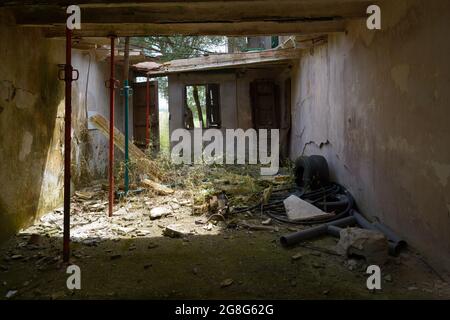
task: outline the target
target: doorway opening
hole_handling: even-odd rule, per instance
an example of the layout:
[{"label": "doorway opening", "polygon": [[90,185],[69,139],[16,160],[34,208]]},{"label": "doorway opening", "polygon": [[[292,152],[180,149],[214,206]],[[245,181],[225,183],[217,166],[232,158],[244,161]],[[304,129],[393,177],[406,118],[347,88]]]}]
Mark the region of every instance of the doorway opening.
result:
[{"label": "doorway opening", "polygon": [[206,84],[204,85],[189,85],[185,86],[184,94],[185,116],[185,129],[204,128],[221,128],[220,91],[220,84]]}]

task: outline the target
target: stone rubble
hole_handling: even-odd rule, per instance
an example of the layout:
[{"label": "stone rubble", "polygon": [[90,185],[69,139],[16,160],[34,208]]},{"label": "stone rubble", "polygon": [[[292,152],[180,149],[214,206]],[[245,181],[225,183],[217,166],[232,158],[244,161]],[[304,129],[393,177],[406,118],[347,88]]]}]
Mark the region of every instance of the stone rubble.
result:
[{"label": "stone rubble", "polygon": [[376,231],[358,228],[345,228],[340,231],[340,239],[336,247],[336,251],[340,254],[350,257],[355,256],[363,257],[368,264],[384,265],[388,259],[388,242],[385,236],[381,233]]}]

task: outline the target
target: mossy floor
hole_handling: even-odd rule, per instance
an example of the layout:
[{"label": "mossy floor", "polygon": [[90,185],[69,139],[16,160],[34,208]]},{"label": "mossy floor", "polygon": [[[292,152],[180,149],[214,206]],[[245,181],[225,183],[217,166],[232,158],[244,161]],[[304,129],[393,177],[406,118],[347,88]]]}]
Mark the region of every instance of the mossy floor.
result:
[{"label": "mossy floor", "polygon": [[[180,201],[173,199],[183,199],[183,194],[177,192],[174,196],[153,198],[139,197],[127,205],[127,210],[111,219],[107,218],[104,210],[94,213],[79,209],[73,217],[72,263],[81,267],[81,290],[69,291],[66,286],[66,265],[61,262],[61,214],[45,218],[43,230],[36,225],[18,235],[0,247],[0,298],[4,300],[7,294],[16,291],[9,299],[450,299],[449,286],[427,267],[416,255],[408,251],[396,258],[391,258],[386,266],[382,267],[382,290],[371,292],[367,288],[364,262],[355,263],[350,267],[346,258],[319,251],[316,248],[333,250],[337,239],[326,237],[310,242],[308,246],[315,246],[316,250],[300,247],[285,249],[279,245],[279,236],[293,231],[291,226],[274,223],[272,231],[251,231],[240,228],[228,228],[221,222],[209,225],[195,223],[206,218],[191,215],[190,209]],[[163,227],[173,223],[184,225],[192,234],[183,239],[165,237],[162,233]],[[173,213],[169,216],[156,220],[150,220],[148,209],[161,204],[172,205]],[[145,230],[145,234],[134,231],[132,237],[111,236],[116,227]],[[232,219],[241,219],[260,226],[263,217],[243,214]],[[54,221],[55,231],[49,227]],[[30,242],[31,233],[36,238]],[[77,235],[82,235],[84,239],[77,239]],[[97,235],[91,239],[89,233]],[[81,201],[77,205],[88,203]]]},{"label": "mossy floor", "polygon": [[[158,237],[103,242],[95,247],[74,244],[73,254],[83,258],[72,258],[71,262],[81,267],[82,289],[73,291],[66,290],[66,268],[59,260],[49,264],[47,268],[39,271],[33,261],[24,259],[11,263],[8,270],[0,273],[2,298],[10,290],[17,290],[16,299],[113,299],[117,298],[134,299],[357,299],[437,299],[449,298],[447,288],[413,256],[406,255],[391,261],[384,269],[384,273],[390,275],[392,282],[383,281],[381,291],[371,292],[366,289],[366,275],[363,269],[350,271],[342,258],[302,248],[287,250],[280,247],[275,234],[260,232],[249,234],[243,230],[230,236],[223,234],[211,236],[193,236],[187,240]],[[62,241],[55,239],[47,239],[51,253],[58,257]],[[316,242],[315,246],[329,246],[335,242],[331,239],[323,239]],[[220,286],[225,279],[232,279],[233,283],[227,287]],[[298,260],[292,260],[292,256],[298,253],[305,254]],[[27,257],[34,252],[22,252]]]}]

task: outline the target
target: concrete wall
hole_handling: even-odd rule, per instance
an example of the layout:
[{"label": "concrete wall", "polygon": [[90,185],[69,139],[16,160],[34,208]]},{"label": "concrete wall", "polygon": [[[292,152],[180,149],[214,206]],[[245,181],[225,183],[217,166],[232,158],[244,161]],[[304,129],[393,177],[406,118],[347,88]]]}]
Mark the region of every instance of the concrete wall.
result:
[{"label": "concrete wall", "polygon": [[60,203],[62,198],[63,127],[64,105],[64,90],[63,83],[57,79],[58,70],[57,63],[64,63],[64,44],[43,40],[39,32],[31,30],[25,32],[2,26],[0,30],[0,54],[2,61],[0,69],[0,182],[0,237],[3,239],[24,225],[30,223],[35,217]]},{"label": "concrete wall", "polygon": [[97,113],[109,119],[109,92],[104,83],[109,76],[109,68],[106,62],[99,63],[95,60],[95,56],[94,52],[74,50],[73,55],[73,67],[79,70],[80,76],[78,80],[73,83],[73,95],[72,104],[73,110],[72,161],[77,165],[72,167],[72,173],[73,181],[78,185],[82,185],[87,184],[94,179],[107,176],[108,140],[97,130],[88,126],[88,114]]},{"label": "concrete wall", "polygon": [[[76,187],[86,185],[96,179],[107,178],[109,140],[93,126],[88,124],[88,116],[97,113],[109,120],[109,90],[105,85],[105,81],[109,80],[110,76],[109,61],[96,61],[94,51],[84,51],[73,49],[72,54],[72,66],[79,70],[80,76],[78,81],[73,82],[72,99],[73,116],[72,121],[73,128],[72,161],[75,164],[72,169],[72,178]],[[120,81],[120,86],[115,91],[115,127],[121,131],[125,132],[125,125],[124,98],[122,94],[123,80],[123,70],[122,66],[116,66],[115,78]],[[133,98],[130,94],[129,101],[129,138],[133,140]],[[123,153],[116,146],[115,155],[116,161],[123,161]],[[129,80],[131,87],[133,76],[130,71]]]},{"label": "concrete wall", "polygon": [[304,154],[321,154],[327,157],[334,179],[350,189],[363,213],[381,220],[407,239],[411,245],[417,248],[437,266],[450,271],[450,149],[448,143],[450,139],[450,107],[450,70],[449,66],[450,44],[447,40],[450,23],[450,1],[391,1],[382,6],[382,31],[369,31],[365,26],[365,21],[355,22],[349,25],[348,33],[331,36],[328,44],[305,53],[293,72],[293,97],[291,158]]},{"label": "concrete wall", "polygon": [[[32,29],[24,30],[3,26],[0,30],[0,55],[2,59],[0,66],[0,182],[0,240],[3,240],[20,228],[32,223],[35,218],[62,204],[63,190],[64,111],[64,82],[58,80],[58,65],[65,62],[64,41],[50,40],[44,38],[40,32]],[[72,180],[74,188],[97,178],[106,178],[107,141],[95,130],[87,130],[86,110],[95,111],[109,118],[107,89],[103,85],[109,66],[105,63],[97,63],[92,56],[89,64],[90,54],[73,50],[73,66],[80,71],[80,79],[73,83]],[[117,116],[118,123],[122,120]],[[89,74],[89,83],[86,87]]]}]

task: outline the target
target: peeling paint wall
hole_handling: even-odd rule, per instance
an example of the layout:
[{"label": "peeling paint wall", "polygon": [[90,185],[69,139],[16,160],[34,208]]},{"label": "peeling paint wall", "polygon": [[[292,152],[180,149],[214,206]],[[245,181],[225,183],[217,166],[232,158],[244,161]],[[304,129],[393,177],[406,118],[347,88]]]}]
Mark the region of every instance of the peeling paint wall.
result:
[{"label": "peeling paint wall", "polygon": [[304,53],[299,63],[293,70],[292,95],[292,109],[291,158],[304,154],[321,154],[327,157],[334,179],[349,188],[354,196],[361,211],[369,217],[378,218],[403,236],[435,265],[450,271],[450,149],[448,145],[450,138],[450,109],[448,105],[450,98],[450,44],[447,40],[450,23],[450,2],[446,1],[391,1],[382,6],[382,31],[371,31],[366,28],[365,21],[356,21],[349,24],[348,33],[330,36],[327,44]]},{"label": "peeling paint wall", "polygon": [[61,116],[64,108],[64,96],[63,83],[57,79],[58,68],[57,64],[64,61],[64,44],[44,40],[39,41],[42,37],[38,31],[32,30],[25,32],[3,26],[0,31],[0,55],[2,59],[0,66],[0,143],[0,197],[0,238],[3,239],[24,225],[30,223],[41,213],[58,205],[62,198],[62,169],[60,165],[62,160],[63,140],[61,139],[63,132]]},{"label": "peeling paint wall", "polygon": [[[0,241],[5,239],[19,229],[31,223],[42,214],[62,205],[63,195],[64,108],[64,82],[58,80],[58,65],[65,62],[64,41],[46,39],[38,30],[30,29],[26,30],[3,26],[0,30],[0,55],[2,59],[0,66],[0,182]],[[108,92],[104,85],[105,75],[108,71],[107,62],[99,63],[92,59],[89,65],[89,54],[73,50],[73,67],[80,70],[80,79],[73,83],[72,178],[73,189],[93,179],[106,177],[107,141],[96,131],[87,130],[86,110],[98,112],[109,118]],[[90,68],[89,84],[86,88],[88,69]]]},{"label": "peeling paint wall", "polygon": [[[99,131],[94,128],[88,126],[88,116],[97,112],[109,120],[109,90],[105,86],[105,80],[109,78],[109,66],[106,61],[100,62],[96,61],[94,52],[90,51],[85,51],[73,50],[72,64],[74,68],[78,69],[80,75],[78,80],[73,83],[73,89],[72,106],[73,108],[72,161],[75,165],[72,168],[72,179],[77,187],[88,184],[93,180],[107,177],[108,149],[108,139],[102,135]],[[119,111],[122,109],[119,93],[117,93],[115,108],[115,118],[116,126],[123,121],[123,117]]]}]

